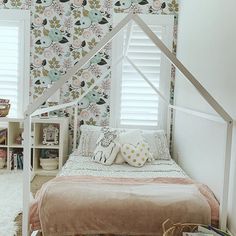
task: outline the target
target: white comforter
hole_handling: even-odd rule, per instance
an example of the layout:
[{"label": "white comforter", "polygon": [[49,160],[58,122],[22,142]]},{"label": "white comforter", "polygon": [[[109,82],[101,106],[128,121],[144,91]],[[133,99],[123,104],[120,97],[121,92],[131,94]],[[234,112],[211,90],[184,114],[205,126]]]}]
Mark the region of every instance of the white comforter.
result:
[{"label": "white comforter", "polygon": [[172,178],[180,177],[185,178],[187,176],[181,168],[172,160],[156,160],[151,163],[146,163],[143,167],[137,168],[138,167],[133,167],[127,164],[117,165],[119,164],[114,164],[110,166],[106,166],[98,163],[93,162],[90,157],[79,156],[76,152],[72,153],[60,172],[59,176],[85,175],[111,177],[136,178],[144,178],[167,177],[174,177]]}]

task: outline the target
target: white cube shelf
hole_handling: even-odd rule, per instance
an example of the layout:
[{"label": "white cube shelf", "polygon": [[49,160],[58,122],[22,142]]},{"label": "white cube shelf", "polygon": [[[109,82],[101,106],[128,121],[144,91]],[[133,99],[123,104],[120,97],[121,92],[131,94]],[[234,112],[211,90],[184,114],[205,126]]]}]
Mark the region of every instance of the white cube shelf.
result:
[{"label": "white cube shelf", "polygon": [[[39,118],[32,118],[32,132],[33,136],[32,141],[32,148],[31,165],[33,170],[33,174],[38,175],[56,175],[62,167],[66,161],[68,157],[68,135],[69,123],[68,118],[61,117],[59,118],[49,118],[45,119]],[[3,117],[5,118],[0,118],[0,129],[7,128],[7,141],[5,145],[0,145],[0,149],[5,149],[7,153],[7,160],[4,169],[0,169],[1,170],[11,170],[10,157],[11,151],[16,150],[23,151],[23,144],[17,144],[16,139],[23,130],[23,119],[11,118]],[[42,150],[48,150],[50,149],[58,153],[58,168],[55,170],[44,170],[40,165],[40,159]],[[56,125],[59,130],[58,140],[58,144],[54,145],[47,145],[43,144],[43,128],[49,125]]]}]

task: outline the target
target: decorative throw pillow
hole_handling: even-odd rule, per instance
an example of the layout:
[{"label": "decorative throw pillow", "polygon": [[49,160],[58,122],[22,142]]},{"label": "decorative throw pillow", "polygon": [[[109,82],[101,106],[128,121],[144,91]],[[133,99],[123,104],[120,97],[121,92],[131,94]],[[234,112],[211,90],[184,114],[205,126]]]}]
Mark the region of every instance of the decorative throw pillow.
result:
[{"label": "decorative throw pillow", "polygon": [[150,151],[153,155],[154,159],[159,160],[168,160],[171,158],[169,152],[169,150],[166,137],[164,131],[162,130],[154,131],[150,131],[146,130],[141,132],[144,140],[148,143],[150,147]]},{"label": "decorative throw pillow", "polygon": [[148,159],[148,158],[152,158],[152,155],[149,150],[150,150],[149,145],[145,142],[140,142],[142,143],[138,143],[136,146],[129,144],[123,144],[121,147],[121,152],[126,162],[132,166],[137,167],[142,167]]},{"label": "decorative throw pillow", "polygon": [[108,128],[102,130],[102,133],[98,139],[96,143],[96,147],[93,155],[92,158],[93,161],[106,165],[111,165],[115,159],[118,152],[119,152],[120,146],[119,142],[118,133],[117,131],[112,131]]},{"label": "decorative throw pillow", "polygon": [[[142,135],[140,130],[129,130],[131,131],[123,132],[119,135],[119,139],[120,145],[125,144],[131,144],[135,146],[139,143],[143,141]],[[125,161],[120,151],[119,151],[114,162],[116,164],[121,164],[125,163]]]},{"label": "decorative throw pillow", "polygon": [[79,144],[78,149],[78,154],[84,156],[92,156],[96,147],[96,142],[101,134],[102,132],[102,127],[90,125],[83,125],[81,126],[80,127],[80,131],[81,131]]}]

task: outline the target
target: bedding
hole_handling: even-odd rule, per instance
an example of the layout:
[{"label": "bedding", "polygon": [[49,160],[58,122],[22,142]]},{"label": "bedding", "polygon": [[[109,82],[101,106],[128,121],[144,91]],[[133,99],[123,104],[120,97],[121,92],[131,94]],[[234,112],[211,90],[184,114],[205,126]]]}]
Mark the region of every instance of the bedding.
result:
[{"label": "bedding", "polygon": [[178,165],[172,160],[156,160],[152,163],[148,163],[140,168],[135,168],[127,164],[106,166],[92,161],[90,157],[80,156],[76,150],[69,158],[56,178],[45,184],[37,194],[35,199],[32,203],[30,209],[30,220],[31,230],[41,230],[46,236],[79,235],[111,234],[126,235],[162,235],[162,230],[161,225],[168,217],[175,222],[194,222],[207,224],[211,223],[216,227],[218,223],[219,205],[211,191],[206,186],[196,183],[190,179]]},{"label": "bedding", "polygon": [[180,218],[182,222],[209,224],[217,217],[218,211],[218,205],[212,193],[208,190],[206,186],[194,183],[190,178],[150,178],[146,179],[122,178],[114,178],[87,176],[59,176],[43,185],[42,189],[37,193],[36,198],[31,206],[30,217],[31,229],[36,230],[42,230],[43,235],[50,236],[84,234],[107,234],[150,235],[162,235],[161,225],[169,217],[173,222],[179,222]]},{"label": "bedding", "polygon": [[136,178],[148,178],[163,177],[167,177],[174,178],[179,177],[183,178],[187,177],[183,170],[177,165],[173,159],[167,160],[156,160],[150,163],[148,162],[141,168],[135,168],[125,163],[121,165],[115,164],[108,166],[102,165],[98,163],[93,162],[90,157],[81,156],[78,151],[74,151],[76,152],[72,153],[60,172],[59,173],[60,176],[86,175],[96,176],[111,177]]}]

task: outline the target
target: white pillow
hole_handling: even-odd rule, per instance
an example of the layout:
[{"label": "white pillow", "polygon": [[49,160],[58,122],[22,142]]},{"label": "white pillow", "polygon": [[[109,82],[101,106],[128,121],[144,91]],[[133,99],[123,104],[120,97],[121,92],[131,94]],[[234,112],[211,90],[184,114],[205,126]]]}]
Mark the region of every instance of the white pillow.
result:
[{"label": "white pillow", "polygon": [[120,148],[118,132],[116,131],[112,131],[112,130],[108,128],[102,130],[102,133],[97,141],[95,150],[93,155],[92,158],[93,161],[106,165],[111,165],[114,161],[118,152],[119,152]]},{"label": "white pillow", "polygon": [[86,156],[92,156],[96,147],[96,143],[98,139],[101,134],[102,127],[89,125],[83,125],[81,126],[80,127],[81,134],[80,137],[79,145],[78,147],[79,155]]},{"label": "white pillow", "polygon": [[154,159],[159,160],[168,160],[171,158],[169,152],[169,150],[165,134],[163,130],[154,131],[144,130],[143,132],[142,130],[142,135],[145,141],[149,144],[150,148],[150,151],[153,155]]},{"label": "white pillow", "polygon": [[128,164],[135,167],[142,167],[148,159],[152,159],[152,154],[148,151],[150,150],[149,145],[145,142],[141,142],[136,145],[128,144],[123,144],[121,147],[121,151],[122,155]]},{"label": "white pillow", "polygon": [[[150,147],[150,151],[155,159],[161,159],[168,160],[171,158],[169,153],[169,149],[167,143],[166,137],[164,131],[162,130],[153,131],[149,130],[142,130],[144,131],[140,131],[144,140],[148,143]],[[86,156],[92,156],[96,147],[96,142],[101,134],[102,132],[102,127],[100,126],[87,125],[83,125],[80,127],[81,133],[80,140],[78,150],[79,148],[79,155]],[[123,130],[125,129],[113,129],[111,130],[116,130],[120,132],[121,135],[127,133],[127,138],[130,142],[130,140],[134,140],[134,142],[132,141],[135,145],[136,139],[136,135],[132,134],[132,132],[137,132],[138,130],[129,129]],[[118,155],[115,161],[116,164],[120,163],[124,163],[124,161],[120,154]],[[138,135],[138,138],[140,138],[140,135]]]},{"label": "white pillow", "polygon": [[[130,144],[136,146],[138,143],[143,141],[142,135],[140,130],[128,130],[130,131],[120,133],[119,138],[120,145],[125,144]],[[120,151],[119,151],[114,162],[116,164],[121,164],[125,163],[125,161]]]}]

